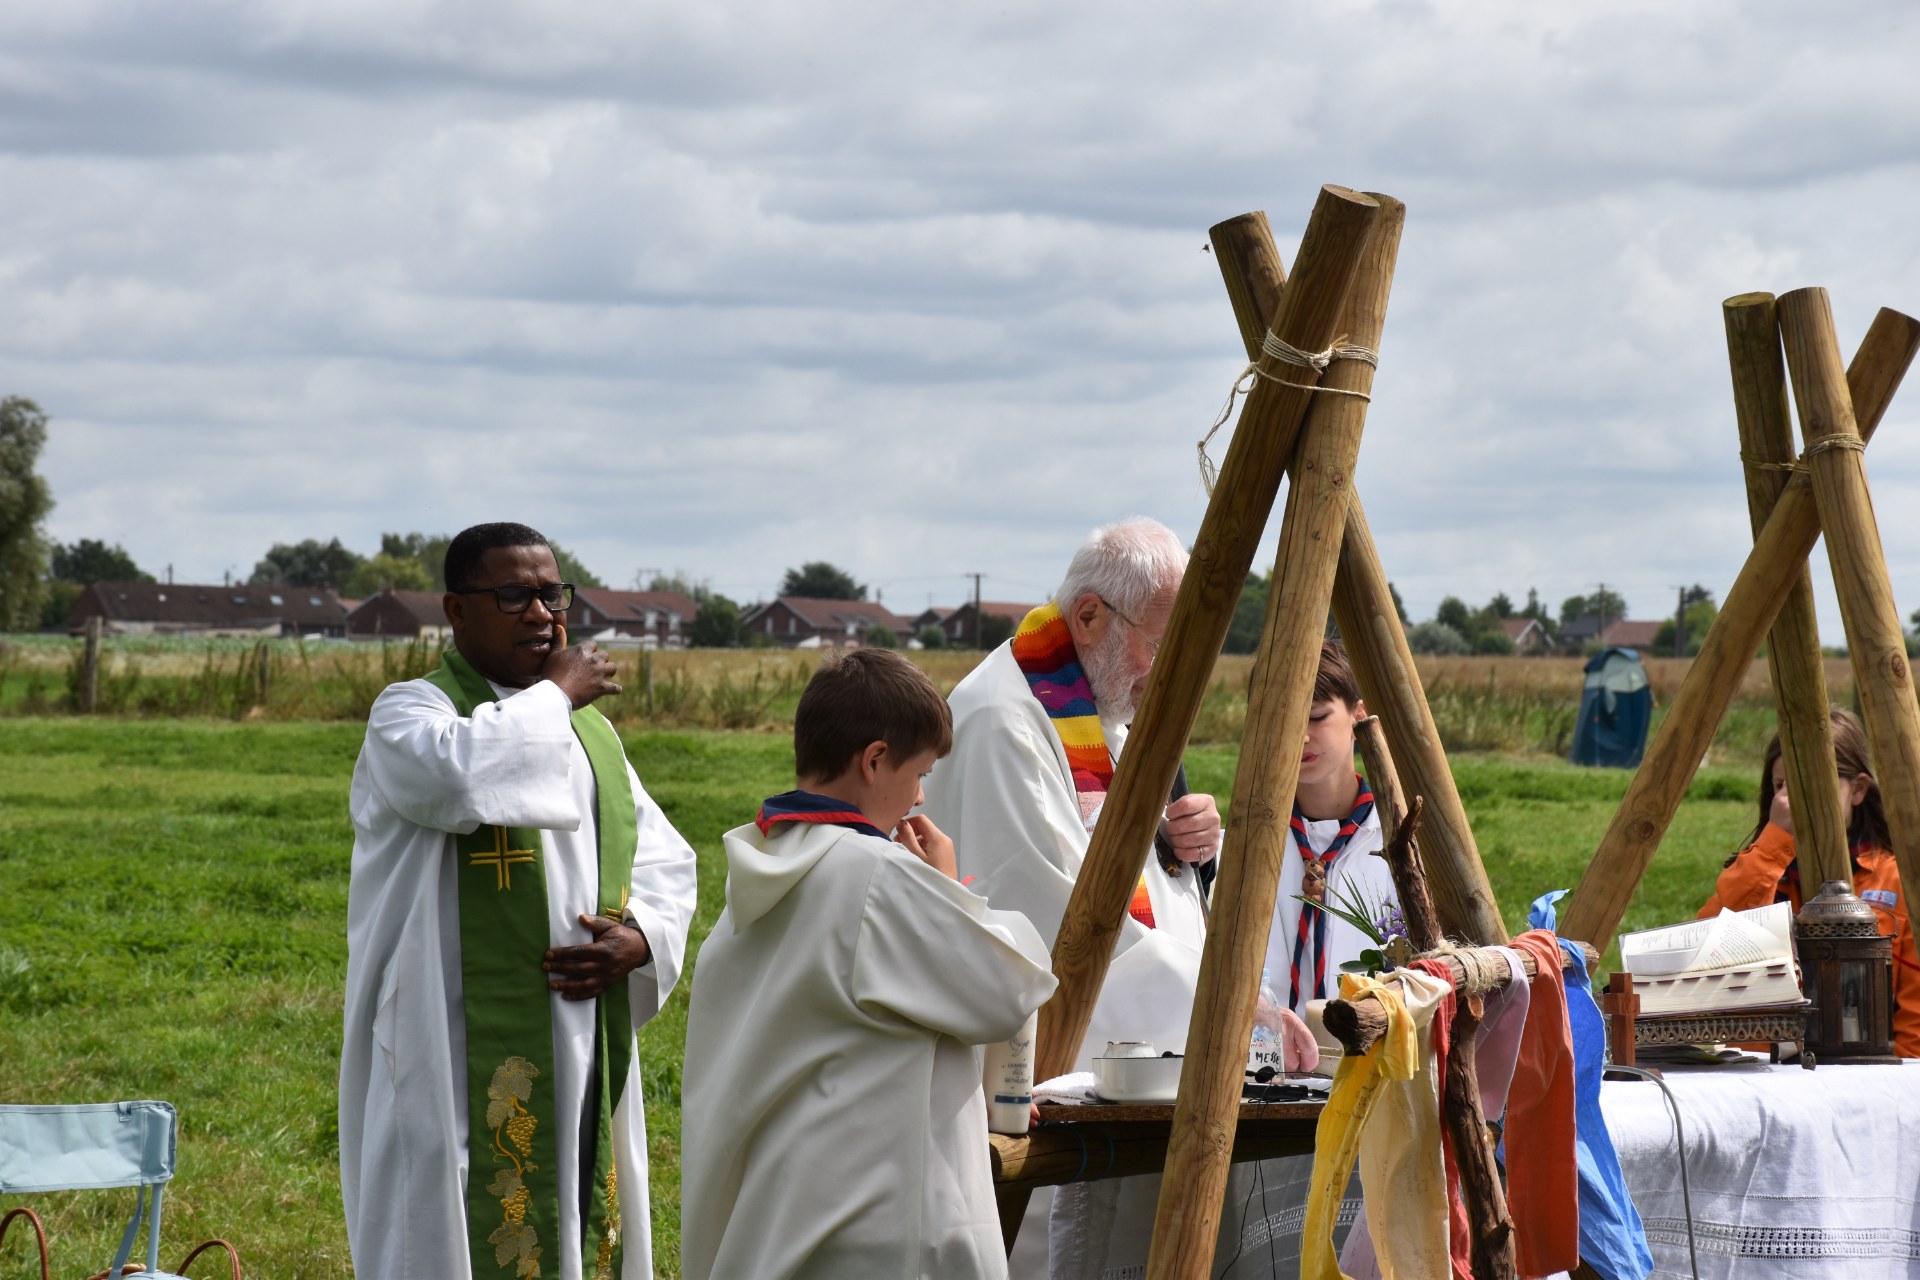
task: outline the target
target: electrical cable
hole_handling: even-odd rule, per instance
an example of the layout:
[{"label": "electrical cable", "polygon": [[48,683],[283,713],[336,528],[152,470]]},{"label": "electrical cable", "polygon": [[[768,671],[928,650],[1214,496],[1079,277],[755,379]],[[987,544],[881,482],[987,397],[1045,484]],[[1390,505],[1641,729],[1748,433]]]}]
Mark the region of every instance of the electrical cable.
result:
[{"label": "electrical cable", "polygon": [[1682,1117],[1677,1100],[1663,1079],[1656,1073],[1638,1067],[1609,1062],[1606,1070],[1625,1072],[1654,1083],[1659,1087],[1664,1096],[1673,1119],[1676,1147],[1678,1152],[1690,1264],[1693,1280],[1699,1280],[1698,1265]]}]

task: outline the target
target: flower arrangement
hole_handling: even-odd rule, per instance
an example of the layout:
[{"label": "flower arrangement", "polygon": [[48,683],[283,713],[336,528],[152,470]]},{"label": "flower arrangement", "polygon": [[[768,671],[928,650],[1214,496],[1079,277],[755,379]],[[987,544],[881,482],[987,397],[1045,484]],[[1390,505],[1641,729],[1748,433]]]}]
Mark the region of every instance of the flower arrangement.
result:
[{"label": "flower arrangement", "polygon": [[1388,972],[1412,959],[1412,950],[1403,913],[1398,903],[1384,896],[1371,903],[1356,890],[1350,893],[1345,885],[1332,891],[1332,902],[1318,900],[1306,895],[1294,895],[1297,899],[1349,924],[1368,938],[1374,945],[1363,950],[1357,960],[1343,962],[1339,967],[1342,972],[1373,974]]}]

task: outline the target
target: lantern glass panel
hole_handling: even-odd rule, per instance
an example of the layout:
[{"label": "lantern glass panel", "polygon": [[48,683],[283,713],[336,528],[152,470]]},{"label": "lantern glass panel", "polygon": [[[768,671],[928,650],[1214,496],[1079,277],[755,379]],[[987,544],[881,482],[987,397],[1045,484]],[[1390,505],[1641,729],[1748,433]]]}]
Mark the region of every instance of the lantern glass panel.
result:
[{"label": "lantern glass panel", "polygon": [[1866,965],[1859,961],[1847,961],[1839,965],[1840,1034],[1843,1042],[1859,1043],[1863,1038],[1866,1027],[1865,1000],[1869,989]]}]

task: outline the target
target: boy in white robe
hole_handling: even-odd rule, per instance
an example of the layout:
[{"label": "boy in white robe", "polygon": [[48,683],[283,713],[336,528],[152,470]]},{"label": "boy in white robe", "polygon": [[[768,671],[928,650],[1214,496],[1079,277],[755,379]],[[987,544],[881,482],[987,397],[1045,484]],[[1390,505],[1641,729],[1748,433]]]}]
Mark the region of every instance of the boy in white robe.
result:
[{"label": "boy in white robe", "polygon": [[981,1065],[973,1046],[1011,1038],[1054,989],[1047,949],[1023,915],[996,910],[955,880],[953,845],[926,817],[907,815],[921,801],[921,779],[952,742],[947,706],[925,674],[894,653],[864,648],[827,661],[807,685],[794,719],[797,790],[766,800],[756,821],[727,833],[728,904],[700,954],[689,1013],[682,1116],[682,1266],[688,1279],[1003,1277],[1005,1264],[990,1174]]}]

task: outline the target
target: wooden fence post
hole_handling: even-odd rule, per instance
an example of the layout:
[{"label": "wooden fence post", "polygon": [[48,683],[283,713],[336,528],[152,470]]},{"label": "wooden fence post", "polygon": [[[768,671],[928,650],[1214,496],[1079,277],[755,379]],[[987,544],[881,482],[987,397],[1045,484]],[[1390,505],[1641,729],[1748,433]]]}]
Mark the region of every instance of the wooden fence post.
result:
[{"label": "wooden fence post", "polygon": [[[1262,966],[1289,832],[1288,817],[1298,775],[1324,621],[1329,605],[1374,368],[1367,362],[1343,359],[1330,367],[1303,430],[1294,462],[1263,636],[1251,675],[1248,716],[1234,782],[1232,810],[1211,910],[1148,1264],[1151,1280],[1205,1280],[1210,1275]],[[1339,329],[1355,345],[1377,351],[1406,207],[1391,197],[1371,193],[1380,208]]]},{"label": "wooden fence post", "polygon": [[[1808,565],[1802,563],[1793,575],[1793,585],[1767,636],[1767,653],[1803,886],[1816,886],[1832,879],[1851,881],[1846,836],[1835,780],[1837,772],[1829,715],[1829,702]],[[1752,529],[1759,536],[1785,485],[1795,454],[1775,300],[1770,293],[1751,293],[1728,299],[1723,305],[1740,445]]]},{"label": "wooden fence post", "polygon": [[[1505,942],[1507,930],[1481,860],[1400,620],[1387,578],[1356,489],[1346,519],[1334,588],[1333,610],[1368,713],[1379,718],[1410,792],[1423,796],[1426,868],[1443,929],[1448,935],[1485,946]],[[1211,228],[1210,238],[1248,354],[1255,356],[1285,286],[1280,256],[1264,212],[1232,218]]]},{"label": "wooden fence post", "polygon": [[[1606,948],[1766,632],[1793,586],[1795,567],[1804,565],[1821,529],[1809,476],[1796,472],[1785,486],[1667,713],[1606,832],[1568,904],[1561,935],[1589,941],[1598,951]],[[1846,374],[1862,438],[1870,438],[1920,346],[1920,321],[1883,307],[1877,315]]]},{"label": "wooden fence post", "polygon": [[99,614],[94,614],[87,619],[83,648],[82,710],[87,714],[93,714],[97,711],[100,657],[103,628],[103,617]]},{"label": "wooden fence post", "polygon": [[1809,467],[1872,753],[1875,776],[1882,794],[1905,901],[1915,902],[1920,891],[1920,714],[1899,613],[1894,599],[1864,470],[1864,443],[1856,427],[1826,291],[1806,287],[1783,295],[1778,302],[1779,320]]}]

